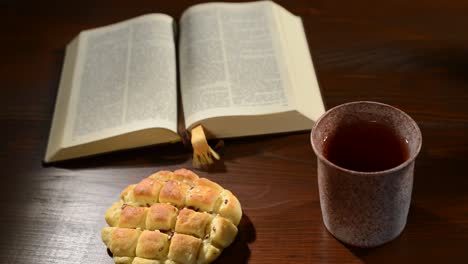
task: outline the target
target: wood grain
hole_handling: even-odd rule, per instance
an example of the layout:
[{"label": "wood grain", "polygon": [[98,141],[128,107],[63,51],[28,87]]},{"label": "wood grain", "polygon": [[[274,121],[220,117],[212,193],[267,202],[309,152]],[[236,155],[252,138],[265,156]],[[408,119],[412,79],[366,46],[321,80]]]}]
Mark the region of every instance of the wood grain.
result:
[{"label": "wood grain", "polygon": [[[316,163],[307,132],[291,134],[227,140],[222,151],[223,160],[210,171],[199,171],[200,175],[216,181],[234,192],[242,203],[245,215],[241,222],[239,239],[215,263],[460,263],[468,259],[468,179],[465,166],[468,160],[468,37],[466,33],[468,1],[452,1],[310,1],[277,1],[296,14],[302,16],[327,109],[353,100],[375,100],[394,105],[409,113],[418,123],[423,133],[423,148],[417,160],[413,197],[407,228],[396,240],[379,248],[363,250],[349,247],[334,239],[322,224],[316,179]],[[153,147],[63,163],[56,166],[42,166],[64,52],[65,45],[81,30],[104,25],[150,12],[166,13],[176,18],[189,6],[199,1],[78,1],[74,2],[34,1],[0,1],[0,23],[2,30],[0,74],[0,123],[0,154],[2,185],[0,196],[0,251],[3,263],[113,263],[100,238],[100,229],[105,226],[104,213],[124,187],[158,170],[191,167],[190,152],[181,145]]]}]

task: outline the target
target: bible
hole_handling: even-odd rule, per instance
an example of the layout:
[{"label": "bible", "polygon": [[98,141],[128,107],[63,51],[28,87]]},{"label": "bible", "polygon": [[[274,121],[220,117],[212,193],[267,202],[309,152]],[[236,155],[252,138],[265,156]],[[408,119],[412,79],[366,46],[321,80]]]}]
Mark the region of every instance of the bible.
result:
[{"label": "bible", "polygon": [[[66,51],[45,158],[46,163],[120,150],[158,144],[179,142],[184,132],[178,131],[178,124],[183,120],[183,128],[188,132],[201,124],[210,138],[226,138],[306,130],[311,129],[313,122],[325,111],[301,19],[273,2],[261,1],[246,3],[209,3],[194,5],[185,10],[178,22],[166,14],[148,14],[107,26],[83,31],[67,45]],[[182,106],[178,109],[178,96],[179,92]]]}]

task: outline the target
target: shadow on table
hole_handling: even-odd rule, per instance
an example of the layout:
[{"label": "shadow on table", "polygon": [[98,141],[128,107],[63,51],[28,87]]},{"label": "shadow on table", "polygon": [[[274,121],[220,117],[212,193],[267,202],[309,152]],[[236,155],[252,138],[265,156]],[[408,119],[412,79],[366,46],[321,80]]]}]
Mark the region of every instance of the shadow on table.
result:
[{"label": "shadow on table", "polygon": [[[215,148],[215,150],[221,157],[221,159],[208,167],[199,169],[208,173],[224,173],[228,171],[225,163],[239,163],[242,159],[253,156],[279,159],[286,160],[303,161],[297,155],[303,153],[304,142],[308,142],[309,132],[300,131],[298,132],[292,132],[267,135],[262,135],[223,139],[223,147]],[[213,147],[219,144],[219,140],[210,140],[209,144]],[[281,150],[292,151],[295,155],[289,155],[292,153],[282,153]],[[294,152],[296,146],[302,150]],[[310,162],[310,156],[307,156],[307,162]],[[290,146],[292,142],[294,146]],[[288,145],[288,149],[284,147]]]},{"label": "shadow on table", "polygon": [[255,228],[253,224],[247,215],[243,214],[241,221],[238,227],[239,232],[235,240],[228,248],[224,249],[221,255],[213,264],[241,264],[248,263],[251,253],[248,244],[254,242],[256,239],[256,232]]},{"label": "shadow on table", "polygon": [[[344,246],[358,258],[367,263],[458,263],[459,260],[468,258],[468,251],[464,242],[468,233],[467,229],[439,217],[421,207],[416,206],[412,206],[409,213],[408,222],[402,234],[394,240],[379,247],[368,249],[359,248],[343,244]],[[450,255],[450,259],[446,258]]]},{"label": "shadow on table", "polygon": [[[272,149],[281,148],[290,144],[292,137],[297,138],[308,137],[308,134],[303,132],[293,132],[272,135],[252,136],[248,137],[227,139],[223,141],[225,145],[214,149],[220,154],[221,159],[208,167],[196,168],[192,167],[192,150],[190,146],[179,143],[150,146],[133,149],[123,150],[91,156],[62,161],[51,163],[43,163],[43,167],[52,167],[68,169],[84,169],[113,167],[111,168],[122,167],[130,168],[135,167],[174,166],[183,167],[193,170],[203,171],[209,173],[224,173],[228,171],[224,162],[236,162],[239,158],[243,158],[253,156],[259,156],[271,154]],[[210,146],[215,147],[220,140],[215,139],[209,141]]]},{"label": "shadow on table", "polygon": [[166,166],[177,165],[189,162],[191,163],[191,151],[181,144],[175,143],[177,144],[171,144],[151,146],[135,149],[117,151],[112,153],[106,153],[93,156],[85,157],[42,165],[46,167],[53,167],[69,169],[84,169],[110,167],[141,167]]}]

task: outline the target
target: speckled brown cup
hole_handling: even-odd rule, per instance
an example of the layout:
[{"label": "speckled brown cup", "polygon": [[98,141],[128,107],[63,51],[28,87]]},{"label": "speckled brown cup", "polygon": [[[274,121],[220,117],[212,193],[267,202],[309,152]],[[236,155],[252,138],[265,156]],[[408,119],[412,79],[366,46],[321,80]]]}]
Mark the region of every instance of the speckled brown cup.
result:
[{"label": "speckled brown cup", "polygon": [[[324,224],[331,234],[342,242],[359,247],[376,247],[394,239],[402,232],[406,224],[411,198],[413,179],[414,161],[420,150],[422,142],[421,132],[413,119],[401,110],[385,104],[374,102],[361,101],[343,104],[327,111],[315,124],[311,133],[311,143],[318,160],[318,182],[321,208]],[[408,142],[409,157],[406,161],[396,167],[387,170],[374,172],[359,172],[337,166],[324,157],[324,141],[338,129],[341,125],[359,120],[380,122],[387,125]]]}]

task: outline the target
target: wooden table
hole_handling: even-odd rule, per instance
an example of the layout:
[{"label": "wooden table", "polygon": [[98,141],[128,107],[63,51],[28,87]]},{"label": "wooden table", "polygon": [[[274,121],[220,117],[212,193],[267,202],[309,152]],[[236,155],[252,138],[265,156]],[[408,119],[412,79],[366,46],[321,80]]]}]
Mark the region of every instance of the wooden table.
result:
[{"label": "wooden table", "polygon": [[[241,222],[239,238],[216,263],[405,263],[460,263],[468,259],[468,17],[468,1],[366,1],[358,3],[354,1],[305,1],[279,1],[282,5],[303,18],[327,109],[354,100],[374,100],[394,105],[409,113],[419,123],[423,136],[423,147],[416,164],[413,198],[407,226],[403,234],[391,243],[375,249],[355,249],[338,242],[326,230],[322,222],[318,196],[315,156],[310,146],[308,132],[245,139],[227,140],[222,152],[223,160],[209,172],[197,171],[200,175],[216,181],[237,194],[243,206],[245,216]],[[134,183],[153,172],[164,169],[191,168],[190,151],[179,145],[135,150],[45,167],[41,163],[45,150],[64,53],[64,47],[81,30],[104,25],[150,12],[163,12],[177,18],[193,1],[148,1],[61,2],[48,4],[43,1],[1,1],[0,8],[1,42],[0,85],[0,139],[0,156],[2,187],[0,194],[0,239],[1,263],[113,263],[100,238],[100,229],[105,226],[104,213],[125,186]]]}]

